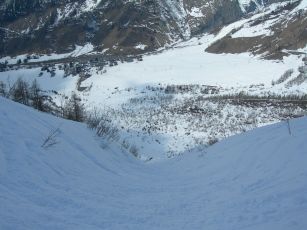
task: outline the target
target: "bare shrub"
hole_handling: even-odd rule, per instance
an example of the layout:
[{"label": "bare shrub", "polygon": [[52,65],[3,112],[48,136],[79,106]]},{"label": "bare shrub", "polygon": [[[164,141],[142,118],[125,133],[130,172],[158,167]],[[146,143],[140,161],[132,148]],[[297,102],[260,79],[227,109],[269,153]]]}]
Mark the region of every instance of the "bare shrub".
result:
[{"label": "bare shrub", "polygon": [[123,140],[121,145],[123,149],[124,149],[128,150],[130,146],[129,142],[127,140]]},{"label": "bare shrub", "polygon": [[208,147],[209,146],[213,145],[218,142],[218,138],[214,137],[210,137],[207,143],[208,143]]},{"label": "bare shrub", "polygon": [[133,156],[138,157],[138,149],[134,143],[130,148],[129,151]]},{"label": "bare shrub", "polygon": [[58,128],[51,130],[47,136],[45,137],[41,146],[42,148],[46,149],[51,147],[57,144],[58,143],[59,143],[57,139],[57,138],[60,133],[60,129]]},{"label": "bare shrub", "polygon": [[104,119],[100,121],[99,124],[96,129],[96,133],[98,136],[106,138],[109,141],[119,141],[120,137],[119,130],[117,127],[113,126],[112,122],[110,120]]},{"label": "bare shrub", "polygon": [[286,121],[289,135],[291,136],[292,135],[291,128],[290,121],[288,118]]},{"label": "bare shrub", "polygon": [[98,126],[100,122],[100,121],[104,119],[105,115],[96,108],[95,107],[92,111],[88,112],[86,117],[86,121],[88,128],[92,129],[96,129]]}]

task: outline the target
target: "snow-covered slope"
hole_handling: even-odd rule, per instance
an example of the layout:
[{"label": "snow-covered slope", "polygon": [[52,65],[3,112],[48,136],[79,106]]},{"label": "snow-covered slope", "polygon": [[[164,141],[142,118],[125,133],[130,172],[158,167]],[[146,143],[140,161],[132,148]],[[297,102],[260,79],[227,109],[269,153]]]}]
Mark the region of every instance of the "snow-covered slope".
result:
[{"label": "snow-covered slope", "polygon": [[[291,136],[286,123],[280,123],[230,138],[202,151],[195,151],[172,160],[146,164],[138,161],[114,147],[100,148],[101,142],[82,124],[63,120],[44,114],[0,98],[0,229],[177,229],[258,229],[301,230],[307,226],[307,170],[306,166],[307,158],[307,119],[303,118],[290,121]],[[41,147],[44,138],[54,128],[59,128],[60,132],[56,138],[58,143],[46,149]]]}]

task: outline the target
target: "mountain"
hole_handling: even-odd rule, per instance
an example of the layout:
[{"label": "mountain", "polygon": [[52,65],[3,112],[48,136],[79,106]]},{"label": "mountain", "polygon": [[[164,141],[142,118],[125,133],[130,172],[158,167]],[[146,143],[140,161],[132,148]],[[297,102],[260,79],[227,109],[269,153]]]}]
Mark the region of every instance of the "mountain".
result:
[{"label": "mountain", "polygon": [[207,52],[220,53],[237,53],[250,52],[256,55],[261,55],[269,59],[280,59],[305,47],[307,43],[307,32],[306,28],[307,22],[307,1],[293,1],[280,4],[276,7],[276,4],[267,8],[263,8],[261,14],[249,18],[243,23],[239,23],[233,27],[231,31],[225,36],[207,48]]},{"label": "mountain", "polygon": [[8,0],[0,2],[0,56],[14,55],[29,53],[66,53],[74,50],[76,45],[83,46],[90,42],[98,52],[105,51],[117,55],[137,54],[152,51],[178,40],[185,40],[202,33],[212,32],[220,27],[228,24],[277,1],[215,0],[120,0],[113,1],[108,0]]},{"label": "mountain", "polygon": [[[57,118],[34,110],[0,97],[0,229],[155,229],[211,229],[246,229],[251,230],[262,229],[301,230],[306,226],[307,200],[306,166],[307,156],[307,121],[306,117],[289,121],[289,126],[284,122],[265,127],[230,138],[206,149],[196,150],[172,160],[149,163],[140,162],[115,145],[106,145],[105,140],[95,137],[93,133],[82,124]],[[56,133],[51,140],[54,144],[42,145],[51,133]]]}]

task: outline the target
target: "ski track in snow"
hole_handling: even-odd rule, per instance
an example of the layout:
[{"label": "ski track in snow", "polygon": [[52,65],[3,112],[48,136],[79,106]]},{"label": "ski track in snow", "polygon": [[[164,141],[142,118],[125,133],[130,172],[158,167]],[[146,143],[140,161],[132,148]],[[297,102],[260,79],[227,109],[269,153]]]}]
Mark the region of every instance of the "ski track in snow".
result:
[{"label": "ski track in snow", "polygon": [[[286,230],[303,230],[307,225],[307,170],[306,166],[307,158],[307,118],[302,118],[290,121],[292,135],[290,136],[285,122],[265,127],[230,138],[202,151],[194,151],[171,160],[147,164],[136,160],[131,156],[112,145],[104,149],[100,147],[100,140],[82,124],[64,120],[41,113],[1,98],[0,99],[0,229],[156,229],[207,229],[211,230],[228,229],[269,230],[273,229]],[[41,148],[42,141],[51,129],[60,127],[59,143],[48,149]]]}]

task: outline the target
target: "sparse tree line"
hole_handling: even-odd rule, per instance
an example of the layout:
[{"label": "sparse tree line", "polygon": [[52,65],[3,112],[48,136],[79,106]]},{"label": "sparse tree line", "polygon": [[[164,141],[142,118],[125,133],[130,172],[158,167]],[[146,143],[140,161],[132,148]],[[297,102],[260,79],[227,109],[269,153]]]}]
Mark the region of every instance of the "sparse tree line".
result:
[{"label": "sparse tree line", "polygon": [[[306,110],[295,104],[289,107],[283,104],[260,106],[252,100],[269,100],[273,99],[284,100],[307,100],[307,95],[297,96],[298,95],[284,96],[277,95],[261,96],[250,95],[242,91],[242,93],[207,97],[202,96],[180,99],[174,99],[173,95],[164,94],[159,92],[130,100],[119,109],[115,110],[109,109],[93,109],[89,112],[86,111],[80,98],[74,93],[69,97],[63,97],[63,101],[60,106],[54,104],[51,97],[46,95],[35,79],[31,84],[20,78],[13,84],[5,83],[0,81],[0,95],[11,99],[15,101],[32,107],[41,111],[50,113],[63,118],[86,123],[89,127],[95,131],[97,135],[101,137],[109,143],[114,142],[135,156],[139,155],[137,147],[131,139],[140,134],[142,137],[146,135],[150,136],[153,133],[164,133],[177,131],[177,128],[187,132],[185,135],[195,139],[193,143],[201,145],[211,145],[220,139],[231,135],[245,131],[258,126],[263,123],[275,121],[302,115]],[[244,99],[251,100],[252,107],[240,104],[233,106],[229,101],[223,99]],[[50,146],[50,143],[54,143],[54,132],[50,132],[50,140],[44,146]],[[149,87],[147,90],[152,91]],[[202,135],[198,136],[201,131]]]},{"label": "sparse tree line", "polygon": [[192,84],[188,84],[190,85],[167,85],[165,88],[164,92],[167,94],[177,94],[192,93],[211,94],[218,94],[220,91],[222,89],[216,86],[204,85]]},{"label": "sparse tree line", "polygon": [[38,110],[45,112],[49,112],[50,109],[48,105],[47,106],[48,97],[44,95],[43,94],[37,81],[35,80],[30,84],[22,79],[20,77],[12,86],[10,83],[6,84],[4,82],[0,81],[0,95],[7,98],[11,99],[16,102],[29,106],[30,106]]},{"label": "sparse tree line", "polygon": [[96,134],[101,137],[103,137],[107,140],[111,142],[116,141],[116,142],[120,140],[119,129],[117,125],[113,124],[112,120],[110,119],[111,115],[107,111],[103,112],[99,110],[95,107],[92,111],[87,113],[86,121],[87,125],[90,129],[92,129],[96,130]]},{"label": "sparse tree line", "polygon": [[34,108],[40,111],[50,113],[57,116],[67,119],[81,122],[86,120],[86,113],[83,105],[80,98],[74,93],[69,97],[64,97],[64,103],[60,106],[58,106],[53,102],[51,97],[47,95],[41,88],[37,80],[36,79],[29,83],[21,78],[18,78],[14,84],[6,83],[0,81],[0,96],[8,98],[14,101]]},{"label": "sparse tree line", "polygon": [[120,148],[130,153],[135,157],[139,157],[139,150],[137,146],[133,143],[131,143],[128,139],[121,135],[125,132],[129,134],[129,128],[121,126],[117,125],[119,124],[114,123],[115,118],[114,120],[115,114],[120,111],[115,111],[111,109],[97,110],[99,109],[95,108],[87,113],[86,121],[88,128],[95,130],[97,136],[103,137],[103,139],[108,141],[108,143],[112,142],[117,144]]},{"label": "sparse tree line", "polygon": [[249,94],[246,92],[242,91],[238,93],[220,95],[216,95],[207,97],[203,97],[203,100],[229,100],[253,100],[258,101],[256,100],[263,101],[267,101],[274,100],[287,102],[285,101],[307,101],[307,94],[298,95],[300,94],[294,95],[295,94],[287,95],[283,95],[271,93],[267,95],[255,95]]},{"label": "sparse tree line", "polygon": [[[90,111],[86,111],[81,99],[77,95],[76,93],[72,93],[70,97],[64,96],[60,106],[56,105],[52,100],[52,98],[43,91],[36,79],[29,83],[21,78],[18,78],[14,84],[6,83],[0,81],[0,96],[5,97],[14,101],[34,108],[40,111],[50,113],[62,118],[80,122],[85,122],[89,128],[95,130],[97,136],[101,137],[108,142],[115,142],[123,149],[131,153],[136,157],[138,156],[138,149],[135,144],[130,144],[128,140],[121,140],[120,131],[117,125],[113,123],[111,119],[113,111],[108,110],[102,111],[95,108]],[[59,129],[51,130],[43,142],[42,148],[48,148],[58,143],[56,138],[59,132]]]}]

